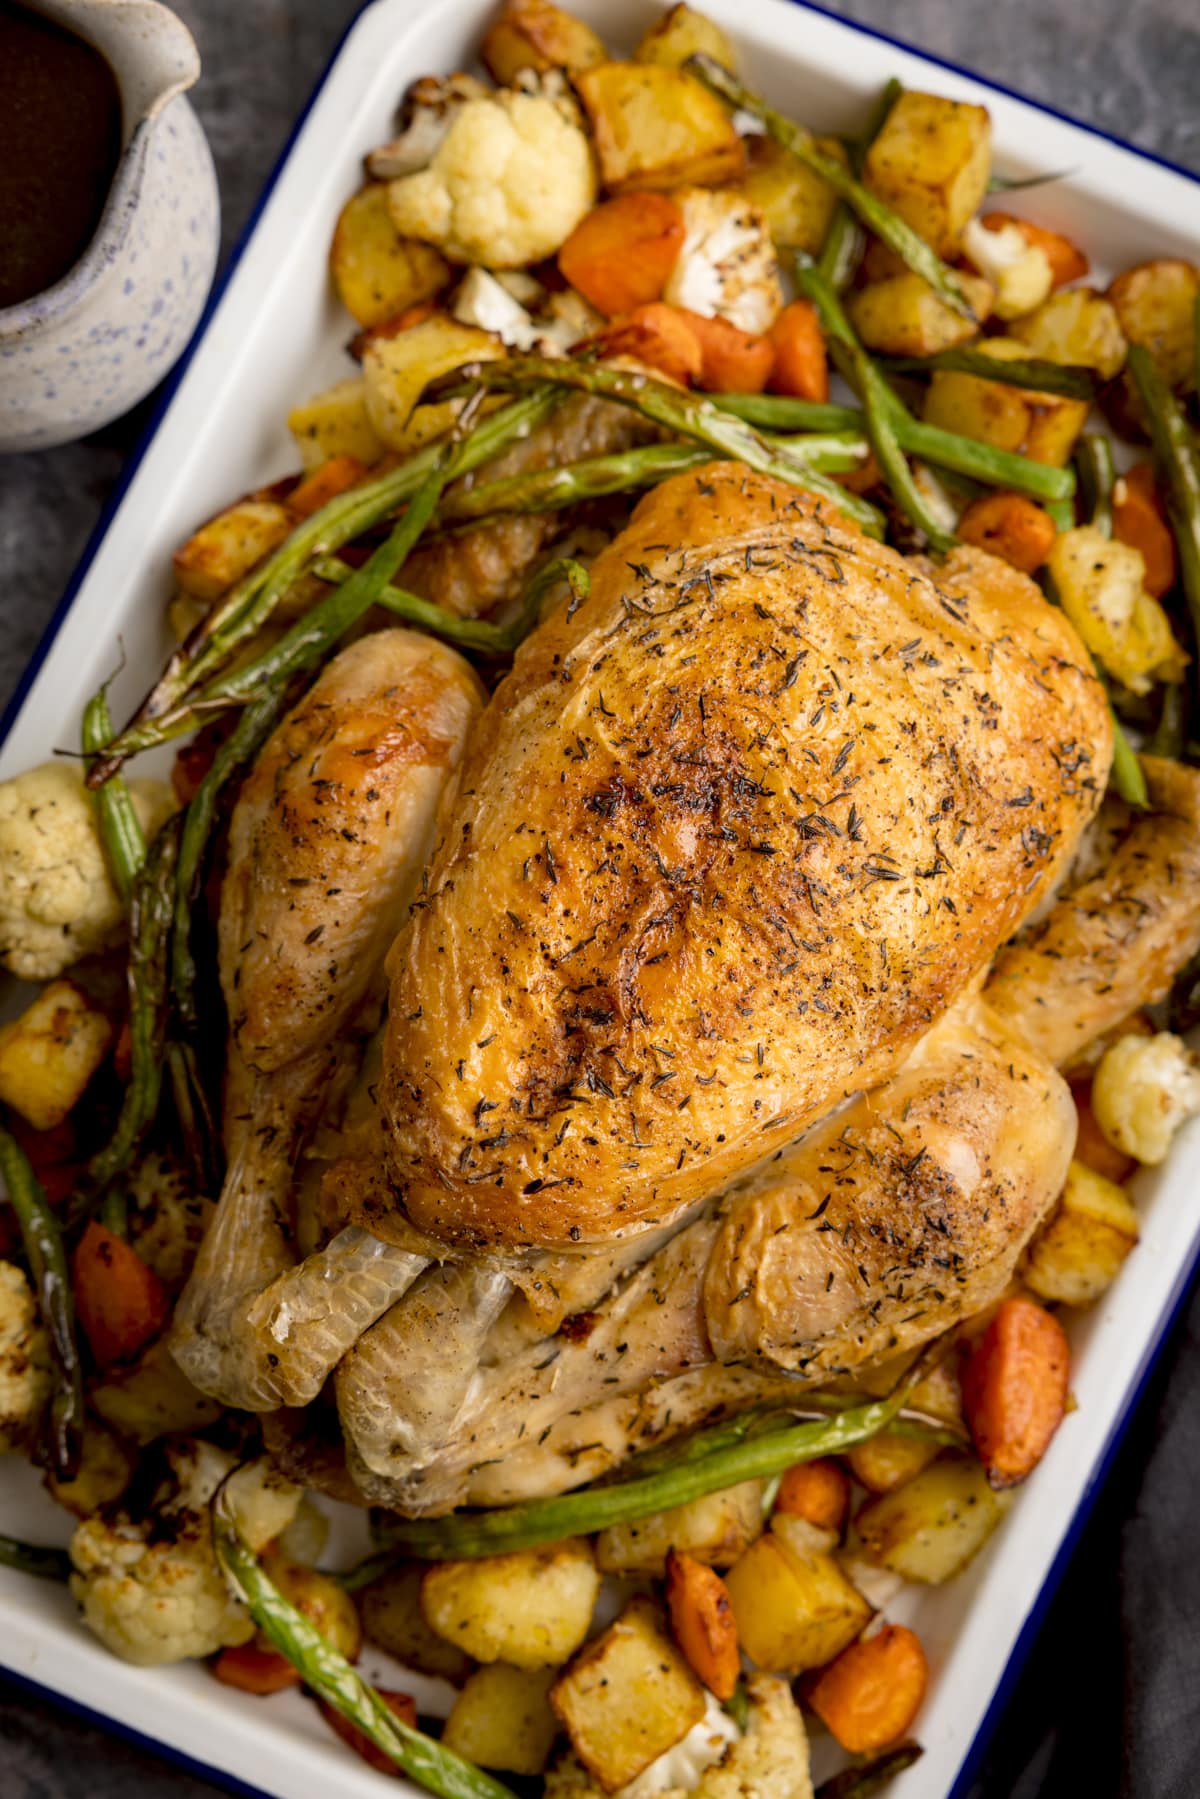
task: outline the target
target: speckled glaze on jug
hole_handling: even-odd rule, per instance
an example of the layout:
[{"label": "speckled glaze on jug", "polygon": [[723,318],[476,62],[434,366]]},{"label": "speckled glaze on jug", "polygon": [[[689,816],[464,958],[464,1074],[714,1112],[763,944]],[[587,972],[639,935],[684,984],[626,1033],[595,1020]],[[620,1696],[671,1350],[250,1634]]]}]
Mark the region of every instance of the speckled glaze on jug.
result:
[{"label": "speckled glaze on jug", "polygon": [[181,20],[155,0],[24,0],[31,8],[90,42],[107,58],[117,79],[123,110],[122,154],[99,225],[84,254],[60,281],[37,296],[0,311],[0,452],[40,449],[82,437],[126,412],[166,375],[188,342],[203,309],[215,268],[219,239],[219,201],[212,158],[200,124],[184,95],[200,75],[200,61],[194,41]]}]

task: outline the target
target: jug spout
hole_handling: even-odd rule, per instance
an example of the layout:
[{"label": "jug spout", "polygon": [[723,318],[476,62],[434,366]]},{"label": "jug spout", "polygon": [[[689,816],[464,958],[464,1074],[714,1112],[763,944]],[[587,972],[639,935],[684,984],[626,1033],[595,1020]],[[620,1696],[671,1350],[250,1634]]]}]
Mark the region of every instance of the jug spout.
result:
[{"label": "jug spout", "polygon": [[193,37],[182,21],[158,0],[33,0],[36,11],[93,44],[106,57],[116,76],[122,97],[124,143],[127,147],[139,123],[155,119],[174,97],[192,87],[200,75],[200,57]]}]

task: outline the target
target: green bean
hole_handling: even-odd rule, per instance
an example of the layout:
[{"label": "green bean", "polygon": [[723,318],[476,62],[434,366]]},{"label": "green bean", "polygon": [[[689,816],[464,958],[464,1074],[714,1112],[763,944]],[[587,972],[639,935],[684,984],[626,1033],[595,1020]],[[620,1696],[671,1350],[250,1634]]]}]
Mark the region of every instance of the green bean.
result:
[{"label": "green bean", "polygon": [[239,1535],[223,1489],[212,1503],[212,1535],[217,1561],[233,1594],[244,1604],[258,1630],[299,1670],[308,1688],[347,1719],[408,1776],[441,1799],[513,1799],[512,1790],[426,1734],[400,1721],[359,1673],[277,1589]]},{"label": "green bean", "polygon": [[129,916],[129,948],[126,973],[129,1014],[131,1061],[130,1079],[111,1140],[88,1163],[88,1181],[93,1192],[103,1193],[114,1177],[125,1169],[157,1113],[161,1089],[169,1000],[168,973],[175,873],[180,848],[181,818],[177,813],[156,835],[134,883]]},{"label": "green bean", "polygon": [[1061,364],[1033,357],[1002,361],[971,345],[964,345],[946,349],[924,357],[892,357],[882,359],[882,366],[888,373],[921,375],[942,370],[967,373],[985,380],[1000,382],[1006,385],[1091,402],[1096,398],[1097,384],[1095,372],[1082,366]]},{"label": "green bean", "polygon": [[[639,446],[623,452],[597,456],[553,468],[531,471],[486,483],[448,497],[438,517],[456,521],[490,520],[490,515],[556,510],[600,497],[654,484],[711,460],[711,450],[700,445],[669,443]],[[825,433],[774,439],[776,448],[820,472],[843,472],[858,467],[863,455],[862,438],[853,432]]]},{"label": "green bean", "polygon": [[1146,747],[1147,755],[1174,760],[1182,759],[1187,736],[1188,710],[1188,696],[1186,686],[1181,682],[1170,682],[1161,686],[1162,706],[1155,730]]},{"label": "green bean", "polygon": [[682,391],[639,371],[574,359],[524,355],[473,365],[433,381],[424,392],[429,400],[442,400],[460,391],[464,376],[486,391],[516,391],[550,382],[607,398],[627,406],[677,434],[695,440],[758,471],[806,489],[825,498],[872,535],[882,536],[883,521],[877,510],[809,467],[798,457],[767,440],[728,410],[699,394]]},{"label": "green bean", "polygon": [[170,1078],[175,1112],[184,1151],[197,1193],[214,1194],[220,1190],[221,1175],[217,1160],[216,1146],[218,1139],[216,1121],[200,1076],[195,1054],[190,1043],[172,1042],[167,1045],[167,1067]]},{"label": "green bean", "polygon": [[1069,499],[1049,499],[1042,501],[1043,508],[1052,520],[1058,533],[1073,529],[1076,523],[1074,502]]},{"label": "green bean", "polygon": [[270,733],[287,699],[287,686],[278,684],[267,686],[257,699],[243,710],[231,735],[222,743],[184,814],[174,886],[170,981],[173,999],[185,1029],[194,1031],[199,1020],[195,994],[196,968],[192,947],[192,933],[207,848],[214,824],[218,802],[227,783],[254,758]]},{"label": "green bean", "polygon": [[[126,782],[120,775],[114,775],[96,790],[95,798],[103,847],[114,885],[124,905],[129,906],[135,878],[145,859],[146,849],[145,837]],[[86,704],[82,722],[82,747],[87,761],[106,750],[114,734],[105,689],[101,688]]]},{"label": "green bean", "polygon": [[1074,459],[1078,473],[1079,491],[1084,512],[1092,524],[1110,538],[1113,527],[1112,496],[1116,477],[1111,445],[1107,437],[1098,433],[1083,433],[1077,443]]},{"label": "green bean", "polygon": [[923,1356],[889,1395],[827,1418],[754,1434],[646,1475],[495,1510],[451,1515],[440,1519],[396,1522],[387,1528],[388,1551],[353,1570],[343,1581],[352,1591],[370,1583],[397,1555],[429,1560],[474,1558],[551,1542],[650,1515],[747,1480],[768,1477],[796,1463],[841,1453],[889,1425],[903,1407],[912,1389],[928,1371],[929,1357]]},{"label": "green bean", "polygon": [[[1075,491],[1075,476],[1069,468],[1056,468],[916,419],[898,404],[892,423],[901,448],[936,466],[980,482],[1028,494],[1042,502],[1071,499]],[[862,414],[847,408],[825,407],[819,426],[808,410],[811,403],[766,395],[714,395],[711,403],[750,423],[781,431],[787,428],[845,430],[863,427]]]},{"label": "green bean", "polygon": [[809,132],[783,117],[712,58],[701,53],[688,58],[684,68],[735,109],[749,112],[761,121],[768,133],[829,185],[851,207],[863,225],[891,249],[912,270],[928,282],[942,302],[962,316],[974,321],[976,316],[955,274],[902,217],[865,187],[847,168],[818,148]]},{"label": "green bean", "polygon": [[74,1310],[66,1255],[59,1226],[29,1160],[11,1133],[0,1125],[0,1173],[18,1226],[39,1309],[49,1341],[54,1382],[49,1448],[53,1467],[60,1476],[70,1477],[78,1468],[84,1412],[82,1370],[76,1339]]},{"label": "green bean", "polygon": [[[815,266],[836,293],[843,291],[852,278],[865,246],[865,234],[845,200],[839,200]],[[871,113],[863,134],[850,145],[850,166],[854,175],[860,178],[866,153],[883,127],[903,89],[899,81],[892,77],[885,85]]]},{"label": "green bean", "polygon": [[702,396],[715,406],[764,431],[789,432],[832,432],[840,435],[861,431],[863,422],[861,410],[833,403],[807,401],[786,396],[758,394],[716,393]]},{"label": "green bean", "polygon": [[907,1743],[887,1751],[869,1763],[852,1766],[823,1782],[816,1790],[815,1799],[868,1799],[880,1792],[896,1777],[916,1762],[924,1752],[918,1744]]},{"label": "green bean", "polygon": [[26,1544],[12,1537],[0,1535],[0,1565],[15,1569],[40,1579],[63,1582],[69,1578],[72,1568],[68,1554],[60,1549]]},{"label": "green bean", "polygon": [[102,1200],[98,1214],[100,1223],[112,1234],[123,1239],[127,1238],[128,1226],[128,1200],[125,1193],[114,1187],[109,1189]]},{"label": "green bean", "polygon": [[816,306],[832,351],[844,377],[854,387],[863,403],[868,436],[886,483],[898,507],[918,529],[936,552],[946,553],[957,540],[935,518],[917,484],[900,443],[894,425],[898,403],[887,384],[857,338],[834,289],[816,267],[796,269],[797,290]]},{"label": "green bean", "polygon": [[1200,451],[1181,407],[1146,347],[1134,343],[1129,350],[1128,366],[1144,408],[1150,428],[1156,463],[1167,485],[1168,507],[1177,546],[1181,579],[1196,643],[1200,646]]},{"label": "green bean", "polygon": [[[380,592],[376,603],[401,618],[467,649],[498,655],[511,653],[537,622],[541,600],[548,588],[562,580],[567,580],[578,598],[587,598],[591,582],[583,565],[570,559],[557,559],[535,575],[514,618],[507,624],[461,617],[422,596],[388,584]],[[314,570],[321,578],[335,584],[346,581],[354,571],[336,557],[318,560]]]},{"label": "green bean", "polygon": [[[336,497],[296,527],[281,547],[225,594],[169,660],[158,682],[89,773],[89,786],[98,787],[131,755],[164,740],[158,720],[177,714],[188,695],[212,677],[259,630],[314,556],[334,551],[379,522],[416,494],[438,464],[444,447],[441,443],[419,450],[399,466]],[[528,394],[479,422],[462,450],[455,473],[466,474],[495,457],[513,441],[529,435],[549,418],[561,400],[558,394],[545,390]]]}]

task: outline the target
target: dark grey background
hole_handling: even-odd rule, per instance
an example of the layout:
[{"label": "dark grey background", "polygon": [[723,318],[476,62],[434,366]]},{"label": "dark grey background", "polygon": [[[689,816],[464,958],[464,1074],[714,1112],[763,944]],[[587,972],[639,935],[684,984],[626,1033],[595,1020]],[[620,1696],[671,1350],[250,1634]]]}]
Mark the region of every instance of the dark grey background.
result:
[{"label": "dark grey background", "polygon": [[[991,1758],[975,1799],[1032,1799],[1032,1795],[1197,1799],[1200,1791],[1200,1570],[1196,1523],[1200,1490],[1200,1302],[1194,1301],[1153,1380],[994,1739]],[[830,0],[830,10],[875,26],[1031,95],[1200,172],[1200,0]],[[292,123],[357,5],[357,0],[176,0],[201,45],[205,75],[194,97],[210,138],[221,180],[226,248],[234,241]],[[0,462],[0,696],[6,698],[36,643],[143,420],[136,415],[81,445]],[[0,1684],[0,1799],[209,1799],[215,1789]]]}]

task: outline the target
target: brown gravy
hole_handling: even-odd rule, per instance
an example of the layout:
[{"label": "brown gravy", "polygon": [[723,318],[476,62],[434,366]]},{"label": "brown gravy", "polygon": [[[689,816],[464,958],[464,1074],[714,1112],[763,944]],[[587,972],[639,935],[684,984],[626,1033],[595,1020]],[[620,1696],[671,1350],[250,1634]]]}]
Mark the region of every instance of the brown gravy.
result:
[{"label": "brown gravy", "polygon": [[7,0],[0,0],[0,308],[8,307],[45,290],[64,276],[84,251],[99,221],[121,152],[121,102],[114,73],[101,53],[77,36]]}]

